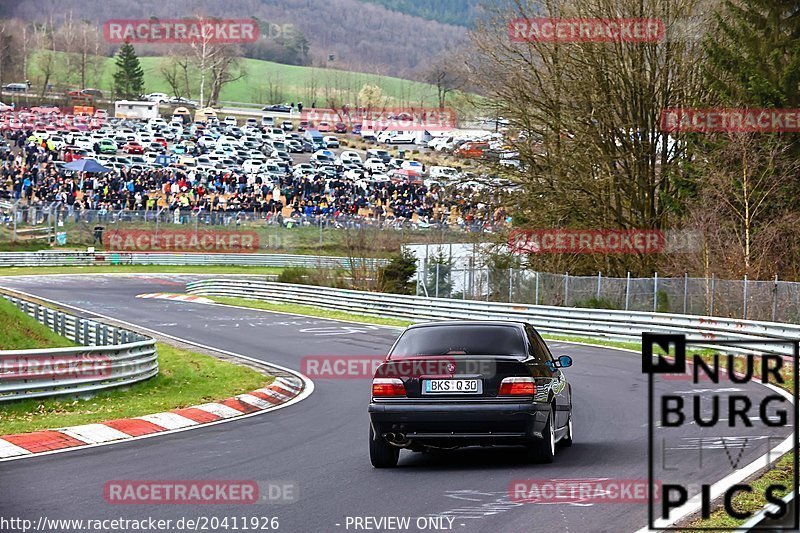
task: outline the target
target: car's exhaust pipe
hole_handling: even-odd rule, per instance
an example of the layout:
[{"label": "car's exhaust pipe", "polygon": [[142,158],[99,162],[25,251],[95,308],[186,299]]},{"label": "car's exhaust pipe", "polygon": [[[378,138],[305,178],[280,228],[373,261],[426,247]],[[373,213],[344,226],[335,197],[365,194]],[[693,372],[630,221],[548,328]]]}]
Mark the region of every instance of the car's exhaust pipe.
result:
[{"label": "car's exhaust pipe", "polygon": [[407,438],[405,434],[391,432],[386,434],[386,438],[389,443],[395,446],[403,448],[407,447],[411,444],[411,440]]}]

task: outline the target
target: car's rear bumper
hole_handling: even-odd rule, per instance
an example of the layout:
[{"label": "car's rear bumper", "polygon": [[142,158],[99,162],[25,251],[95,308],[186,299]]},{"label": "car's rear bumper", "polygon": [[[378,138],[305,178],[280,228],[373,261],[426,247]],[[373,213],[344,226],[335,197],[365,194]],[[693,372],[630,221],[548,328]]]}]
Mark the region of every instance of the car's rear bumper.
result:
[{"label": "car's rear bumper", "polygon": [[550,404],[537,402],[432,402],[409,401],[405,402],[372,402],[369,406],[369,416],[376,434],[401,433],[410,439],[418,441],[449,441],[454,445],[507,443],[524,442],[542,438],[542,433],[550,412]]}]

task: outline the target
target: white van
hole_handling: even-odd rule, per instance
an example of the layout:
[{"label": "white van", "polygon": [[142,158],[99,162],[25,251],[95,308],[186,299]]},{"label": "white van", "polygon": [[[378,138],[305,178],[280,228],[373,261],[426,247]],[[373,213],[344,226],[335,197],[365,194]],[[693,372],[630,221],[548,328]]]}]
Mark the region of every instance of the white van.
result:
[{"label": "white van", "polygon": [[377,138],[378,142],[389,144],[405,144],[414,143],[416,139],[416,135],[415,132],[409,131],[403,132],[405,131],[390,130],[392,131],[385,131],[378,133]]}]

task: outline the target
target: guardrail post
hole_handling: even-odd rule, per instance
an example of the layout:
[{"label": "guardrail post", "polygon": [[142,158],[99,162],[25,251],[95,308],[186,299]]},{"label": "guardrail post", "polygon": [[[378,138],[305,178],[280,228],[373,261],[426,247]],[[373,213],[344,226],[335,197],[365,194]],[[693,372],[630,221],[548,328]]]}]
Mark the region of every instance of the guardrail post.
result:
[{"label": "guardrail post", "polygon": [[89,325],[88,321],[84,320],[83,323],[83,344],[85,345],[89,345],[90,343],[89,329]]},{"label": "guardrail post", "polygon": [[568,300],[569,278],[569,272],[565,273],[564,282],[564,306],[567,307],[568,305]]},{"label": "guardrail post", "polygon": [[630,272],[627,272],[626,284],[625,297],[625,310],[627,311],[629,308],[629,298],[630,290],[631,276]]},{"label": "guardrail post", "polygon": [[744,275],[743,298],[743,319],[747,320],[747,299],[748,279],[747,274]]},{"label": "guardrail post", "polygon": [[654,291],[653,312],[657,312],[658,292],[658,274],[656,271],[654,274]]},{"label": "guardrail post", "polygon": [[539,273],[537,270],[535,273],[535,305],[539,305]]},{"label": "guardrail post", "polygon": [[508,299],[508,303],[512,303],[513,285],[513,267],[509,267],[509,278]]},{"label": "guardrail post", "polygon": [[103,345],[108,345],[108,326],[104,324],[103,327],[102,341]]}]

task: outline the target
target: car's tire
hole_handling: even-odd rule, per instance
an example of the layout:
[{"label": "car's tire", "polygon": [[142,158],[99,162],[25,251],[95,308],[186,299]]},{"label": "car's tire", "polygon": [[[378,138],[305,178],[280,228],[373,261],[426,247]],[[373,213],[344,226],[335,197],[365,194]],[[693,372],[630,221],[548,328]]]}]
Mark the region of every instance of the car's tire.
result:
[{"label": "car's tire", "polygon": [[386,440],[381,437],[376,437],[370,424],[369,438],[369,447],[371,464],[376,468],[391,468],[396,467],[398,462],[400,449],[389,444]]},{"label": "car's tire", "polygon": [[543,464],[548,464],[553,463],[555,455],[555,441],[554,414],[551,407],[546,425],[543,429],[543,438],[538,440],[528,448],[528,457],[531,462]]}]

